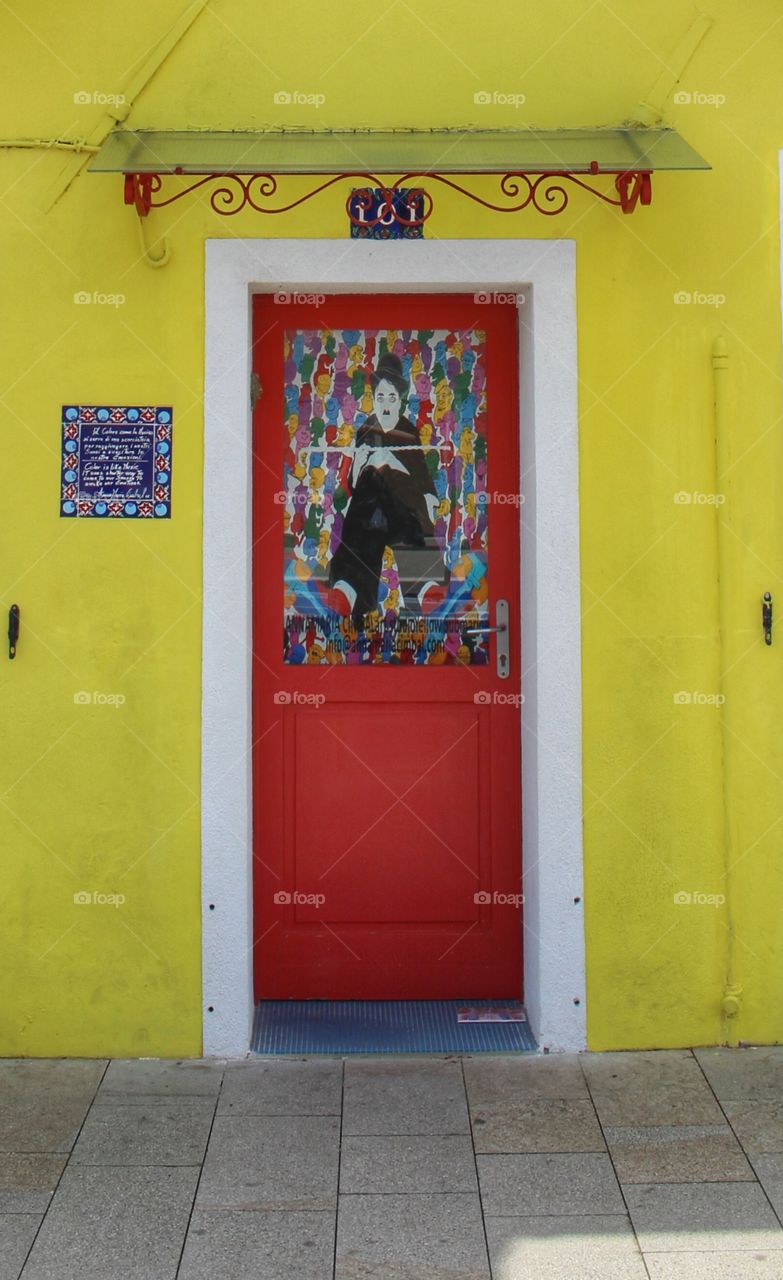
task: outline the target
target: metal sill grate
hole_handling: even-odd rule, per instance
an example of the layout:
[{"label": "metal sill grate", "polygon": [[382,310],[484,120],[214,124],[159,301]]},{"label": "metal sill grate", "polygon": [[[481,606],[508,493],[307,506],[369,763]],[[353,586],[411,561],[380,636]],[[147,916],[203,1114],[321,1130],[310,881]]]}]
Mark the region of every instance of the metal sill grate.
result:
[{"label": "metal sill grate", "polygon": [[462,1005],[491,1006],[499,1001],[466,999],[459,1001],[263,1001],[256,1006],[251,1052],[270,1055],[434,1053],[535,1052],[537,1047],[527,1022],[483,1022],[457,1023],[457,1011]]}]

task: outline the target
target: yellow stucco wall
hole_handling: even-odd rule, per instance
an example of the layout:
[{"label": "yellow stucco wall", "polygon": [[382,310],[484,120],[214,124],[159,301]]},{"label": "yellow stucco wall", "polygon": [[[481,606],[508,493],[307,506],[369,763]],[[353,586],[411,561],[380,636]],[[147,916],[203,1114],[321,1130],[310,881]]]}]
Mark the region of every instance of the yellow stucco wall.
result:
[{"label": "yellow stucco wall", "polygon": [[[782,143],[780,78],[783,33],[778,4],[625,0],[476,6],[453,0],[367,12],[351,4],[278,6],[211,0],[130,107],[128,126],[154,128],[608,125],[635,119],[661,77],[663,116],[712,162],[714,172],[656,177],[652,207],[627,217],[577,193],[563,217],[501,216],[440,192],[427,234],[440,237],[573,237],[577,242],[580,381],[586,899],[589,1044],[592,1049],[710,1043],[731,1035],[762,1041],[783,1040],[783,914],[780,910],[783,750],[774,709],[782,693],[780,647],[762,644],[758,604],[763,590],[780,591],[781,353],[777,152]],[[283,218],[219,218],[196,196],[152,215],[150,226],[171,243],[171,263],[154,271],[141,259],[135,215],[121,204],[121,179],[79,172],[76,159],[54,151],[3,149],[0,218],[6,256],[2,315],[4,460],[3,611],[16,600],[24,618],[19,658],[0,662],[3,731],[0,736],[2,895],[0,1053],[193,1055],[200,1051],[199,751],[204,239],[208,236],[347,236],[342,195],[325,195]],[[187,10],[183,0],[95,7],[41,0],[29,12],[0,17],[6,54],[1,134],[6,139],[95,137],[110,124],[100,103],[75,103],[74,94],[124,94],[152,48]],[[58,517],[59,409],[65,401],[175,405],[174,519],[154,523],[65,521]],[[730,475],[716,481],[710,352],[715,336],[727,337]],[[720,1018],[733,926],[741,1010],[731,1027]],[[733,870],[729,904],[675,904],[676,891],[725,895],[726,813]],[[700,11],[714,20],[676,84],[680,44]],[[725,730],[715,705],[675,705],[676,691],[719,693],[727,694]],[[730,522],[719,568],[728,624],[721,652],[717,515]],[[81,889],[124,894],[122,907],[74,905]],[[279,90],[324,95],[321,106],[276,106]],[[123,695],[123,706],[74,704],[79,690]],[[524,106],[474,104],[479,92],[526,95]],[[679,491],[731,494],[728,504],[674,502]],[[122,305],[74,303],[75,292],[124,295]],[[679,291],[726,297],[722,305],[674,303]],[[670,89],[725,98],[724,103],[675,103]]]}]

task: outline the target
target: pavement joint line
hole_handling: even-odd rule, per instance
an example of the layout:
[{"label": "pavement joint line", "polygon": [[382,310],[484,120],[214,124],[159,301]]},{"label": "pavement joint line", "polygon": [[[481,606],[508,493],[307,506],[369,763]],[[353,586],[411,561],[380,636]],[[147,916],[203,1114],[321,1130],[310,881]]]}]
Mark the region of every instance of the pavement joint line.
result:
[{"label": "pavement joint line", "polygon": [[338,1253],[339,1211],[341,1198],[340,1185],[342,1170],[342,1155],[345,1101],[345,1059],[343,1059],[341,1069],[341,1096],[340,1119],[338,1139],[338,1154],[336,1204],[333,1228],[333,1256],[332,1273],[334,1277],[337,1273]]},{"label": "pavement joint line", "polygon": [[[217,1114],[217,1110],[225,1079],[226,1071],[225,1065],[221,1070],[219,1087],[213,1099],[213,1110],[208,1134],[199,1168],[199,1172],[193,1192],[188,1218],[187,1225],[184,1232],[175,1274],[175,1280],[179,1276],[186,1246],[188,1241],[193,1215],[202,1178],[208,1155],[209,1145],[214,1127]],[[188,1167],[198,1167],[196,1166],[184,1166]]]},{"label": "pavement joint line", "polygon": [[[66,1171],[70,1166],[71,1157],[90,1113],[98,1090],[104,1079],[109,1068],[111,1060],[106,1058],[103,1062],[103,1069],[98,1080],[96,1080],[90,1103],[86,1108],[84,1116],[72,1145],[67,1152],[47,1153],[65,1156],[65,1162],[53,1189],[32,1241],[23,1261],[19,1274],[23,1274],[50,1210],[54,1202]],[[18,1154],[40,1154],[23,1152]]]},{"label": "pavement joint line", "polygon": [[645,1270],[650,1280],[649,1272],[637,1231],[630,1212],[623,1185],[620,1181],[615,1161],[610,1149],[605,1129],[600,1117],[585,1068],[583,1057],[580,1055],[578,1060],[580,1071],[588,1093],[598,1125],[607,1148],[607,1152],[616,1182],[626,1210],[626,1215],[631,1227],[635,1244]]}]

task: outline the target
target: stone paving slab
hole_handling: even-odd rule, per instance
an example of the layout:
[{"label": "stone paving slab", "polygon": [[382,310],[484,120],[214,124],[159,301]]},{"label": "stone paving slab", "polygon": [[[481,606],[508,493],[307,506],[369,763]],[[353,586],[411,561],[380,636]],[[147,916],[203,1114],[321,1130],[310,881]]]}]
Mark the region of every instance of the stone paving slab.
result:
[{"label": "stone paving slab", "polygon": [[220,1091],[225,1065],[219,1060],[152,1060],[112,1060],[96,1095],[96,1104],[124,1102],[129,1105],[137,1101],[144,1103],[156,1097],[205,1098],[216,1098]]},{"label": "stone paving slab", "polygon": [[438,1135],[395,1137],[357,1137],[351,1135],[343,1137],[340,1176],[340,1194],[375,1193],[476,1193],[478,1189],[473,1146],[468,1135]]},{"label": "stone paving slab", "polygon": [[694,1055],[719,1101],[773,1101],[783,1099],[783,1046],[764,1046],[738,1049],[718,1048],[696,1049]]},{"label": "stone paving slab", "polygon": [[724,1252],[650,1253],[644,1256],[651,1280],[783,1280],[783,1253],[776,1252],[732,1251]]},{"label": "stone paving slab", "polygon": [[744,1149],[750,1156],[772,1153],[783,1153],[783,1098],[776,1101],[763,1100],[753,1101],[724,1101],[723,1105],[727,1118]]},{"label": "stone paving slab", "polygon": [[587,1053],[578,1056],[592,1093],[620,1087],[639,1093],[651,1091],[665,1091],[675,1087],[691,1087],[703,1084],[704,1079],[698,1063],[690,1050],[652,1050],[629,1053],[625,1052]]},{"label": "stone paving slab", "polygon": [[40,1215],[5,1213],[0,1216],[0,1280],[17,1280],[41,1222]]},{"label": "stone paving slab", "polygon": [[338,1216],[335,1280],[434,1280],[491,1280],[479,1196],[429,1194],[412,1196],[378,1195],[351,1195],[341,1198]]},{"label": "stone paving slab", "polygon": [[553,1055],[484,1056],[463,1060],[464,1076],[471,1107],[549,1099],[589,1100],[588,1088],[580,1063],[580,1056],[575,1054]]},{"label": "stone paving slab", "polygon": [[172,1097],[145,1103],[137,1099],[133,1105],[105,1105],[93,1108],[86,1120],[71,1157],[71,1165],[157,1166],[202,1165],[215,1109],[214,1101]]},{"label": "stone paving slab", "polygon": [[752,1183],[694,1183],[690,1184],[645,1184],[625,1187],[625,1200],[642,1251],[766,1250],[783,1248],[783,1230],[761,1187]]},{"label": "stone paving slab", "polygon": [[95,1059],[2,1059],[0,1063],[0,1097],[5,1101],[26,1095],[55,1096],[59,1099],[70,1098],[93,1098],[107,1068],[107,1061]]},{"label": "stone paving slab", "polygon": [[458,1134],[471,1132],[460,1060],[453,1059],[385,1059],[379,1060],[346,1061],[344,1082],[343,1133],[349,1135]]},{"label": "stone paving slab", "polygon": [[334,1212],[264,1212],[244,1210],[240,1211],[194,1212],[177,1280],[294,1280],[333,1280],[335,1217]]},{"label": "stone paving slab", "polygon": [[0,1102],[0,1153],[67,1153],[72,1149],[90,1106],[90,1100],[84,1097],[74,1098],[67,1095],[59,1100],[53,1093],[33,1100],[26,1096],[23,1101]]},{"label": "stone paving slab", "polygon": [[141,1169],[101,1168],[67,1168],[22,1273],[23,1280],[174,1280],[186,1232],[199,1170],[148,1168]]},{"label": "stone paving slab", "polygon": [[600,1154],[477,1155],[480,1191],[485,1214],[492,1216],[552,1214],[556,1215],[583,1214],[602,1215],[625,1212],[625,1205],[608,1155]]},{"label": "stone paving slab", "polygon": [[694,1182],[754,1180],[754,1175],[746,1157],[728,1125],[716,1126],[605,1126],[604,1134],[621,1183]]},{"label": "stone paving slab", "polygon": [[477,1153],[593,1152],[606,1151],[606,1146],[592,1102],[579,1100],[536,1100],[522,1103],[478,1106],[471,1110],[474,1144]]},{"label": "stone paving slab", "polygon": [[340,1115],[342,1104],[343,1064],[341,1060],[310,1059],[298,1061],[282,1059],[233,1063],[226,1066],[218,1108],[218,1115]]},{"label": "stone paving slab", "polygon": [[291,1117],[223,1116],[215,1119],[197,1197],[197,1209],[250,1209],[266,1211],[303,1210],[335,1210],[338,1184],[340,1126],[338,1117]]},{"label": "stone paving slab", "polygon": [[663,1089],[645,1091],[622,1088],[602,1092],[592,1089],[592,1100],[602,1126],[666,1126],[725,1125],[725,1118],[720,1106],[705,1082],[700,1085],[692,1086],[673,1085],[669,1090]]},{"label": "stone paving slab", "polygon": [[774,1154],[756,1155],[751,1158],[752,1167],[774,1210],[783,1222],[783,1154]]},{"label": "stone paving slab", "polygon": [[697,1061],[686,1051],[651,1051],[636,1054],[616,1053],[583,1056],[583,1067],[593,1101],[602,1124],[614,1126],[725,1124],[721,1109],[704,1077]]},{"label": "stone paving slab", "polygon": [[67,1154],[5,1154],[0,1156],[0,1214],[14,1213],[23,1214],[42,1214],[46,1212],[52,1195],[66,1165]]},{"label": "stone paving slab", "polygon": [[647,1280],[647,1272],[629,1220],[623,1216],[546,1216],[485,1218],[493,1280]]}]

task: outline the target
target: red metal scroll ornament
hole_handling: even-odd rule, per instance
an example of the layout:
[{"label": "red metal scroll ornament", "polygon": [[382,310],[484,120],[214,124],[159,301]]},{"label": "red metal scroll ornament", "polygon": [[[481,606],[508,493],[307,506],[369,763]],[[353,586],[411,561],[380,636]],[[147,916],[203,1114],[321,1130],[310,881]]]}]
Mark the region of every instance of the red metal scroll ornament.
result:
[{"label": "red metal scroll ornament", "polygon": [[[509,172],[499,178],[500,195],[507,201],[502,204],[485,199],[449,177],[435,173],[407,173],[390,185],[371,173],[343,173],[332,176],[298,198],[278,205],[272,203],[278,191],[277,178],[271,174],[214,173],[201,176],[194,182],[162,198],[163,175],[152,173],[128,173],[124,175],[124,201],[134,206],[140,217],[146,217],[152,208],[164,207],[208,184],[217,184],[210,194],[210,207],[220,216],[232,216],[247,207],[264,214],[287,213],[339,182],[359,180],[368,190],[365,198],[361,191],[351,191],[346,202],[349,219],[356,227],[369,225],[362,215],[370,206],[369,187],[380,188],[384,195],[378,218],[391,216],[403,226],[419,226],[429,218],[433,209],[433,199],[424,188],[416,187],[409,192],[419,201],[417,217],[413,205],[399,206],[393,200],[394,194],[417,178],[439,183],[494,212],[517,213],[529,207],[549,217],[564,211],[569,202],[568,183],[578,186],[608,204],[621,209],[624,214],[632,213],[638,205],[650,205],[652,171],[600,170],[597,162],[590,166],[590,176],[613,176],[616,198],[599,190],[578,175],[570,172],[548,173]],[[359,213],[354,213],[350,205],[358,206]]]}]

